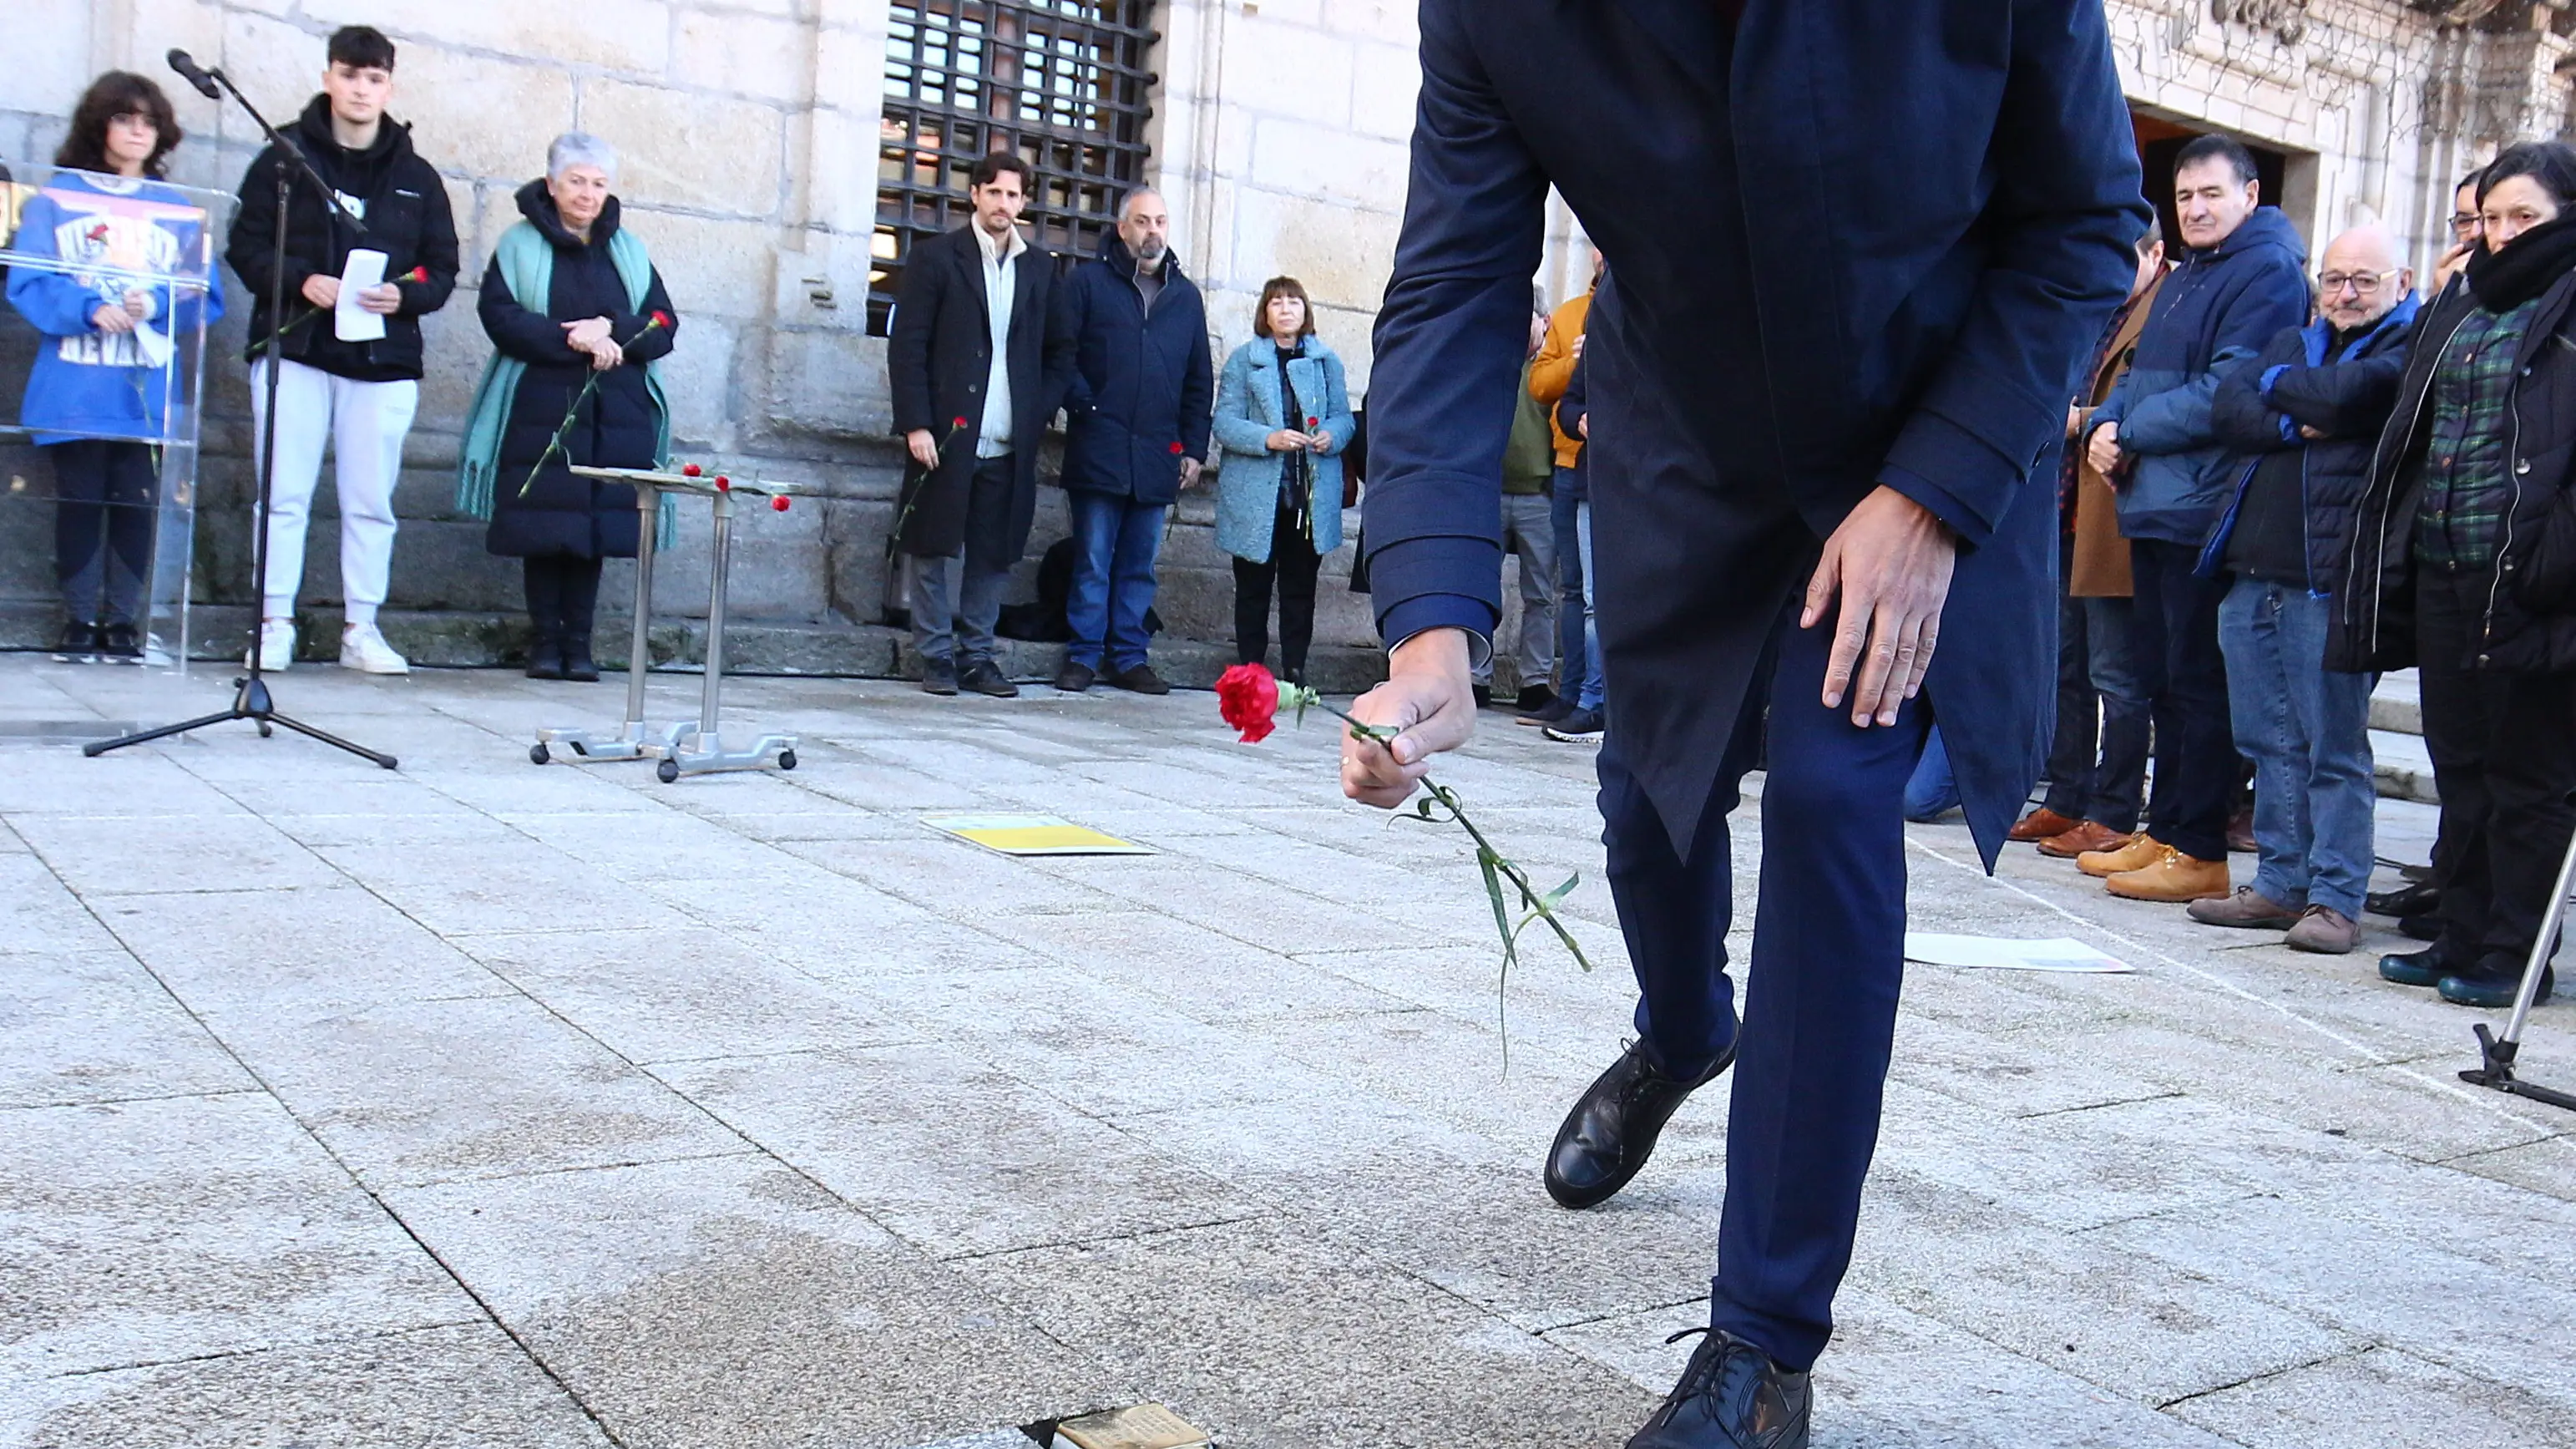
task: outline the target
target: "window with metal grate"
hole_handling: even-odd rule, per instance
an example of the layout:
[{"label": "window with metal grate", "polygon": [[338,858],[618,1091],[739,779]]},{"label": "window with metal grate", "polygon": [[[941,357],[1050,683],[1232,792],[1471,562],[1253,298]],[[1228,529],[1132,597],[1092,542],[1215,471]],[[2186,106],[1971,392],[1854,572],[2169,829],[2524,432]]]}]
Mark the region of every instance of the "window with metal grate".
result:
[{"label": "window with metal grate", "polygon": [[971,217],[967,178],[978,158],[997,150],[1019,154],[1037,173],[1026,221],[1033,240],[1063,255],[1087,258],[1114,224],[1118,198],[1146,178],[1149,97],[1156,78],[1144,65],[1157,36],[1150,27],[1154,0],[896,0],[890,7],[877,207],[869,291],[869,332],[882,336],[913,243],[964,224]]}]

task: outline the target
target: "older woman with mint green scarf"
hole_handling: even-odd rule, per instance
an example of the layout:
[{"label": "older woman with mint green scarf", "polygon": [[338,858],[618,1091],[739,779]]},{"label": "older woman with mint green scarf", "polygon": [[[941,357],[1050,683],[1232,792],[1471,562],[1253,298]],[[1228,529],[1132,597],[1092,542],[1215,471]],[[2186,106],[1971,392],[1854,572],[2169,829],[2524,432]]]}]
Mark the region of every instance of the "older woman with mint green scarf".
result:
[{"label": "older woman with mint green scarf", "polygon": [[523,218],[501,237],[482,285],[478,313],[497,350],[478,391],[464,451],[459,504],[489,521],[487,549],[523,560],[529,612],[536,631],[526,672],[532,678],[597,680],[591,645],[602,559],[636,554],[639,523],[633,488],[573,475],[572,466],[647,469],[669,461],[669,412],[656,373],[673,342],[678,320],[641,240],[622,228],[618,200],[611,194],[616,154],[595,137],[576,132],[558,137],[549,148],[547,176],[522,187],[515,198]]}]

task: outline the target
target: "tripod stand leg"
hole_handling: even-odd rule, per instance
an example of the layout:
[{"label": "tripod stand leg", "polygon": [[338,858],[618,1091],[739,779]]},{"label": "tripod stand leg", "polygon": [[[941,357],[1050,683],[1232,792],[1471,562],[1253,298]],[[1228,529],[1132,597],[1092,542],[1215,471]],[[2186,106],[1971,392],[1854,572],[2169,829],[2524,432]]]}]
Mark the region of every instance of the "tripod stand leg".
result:
[{"label": "tripod stand leg", "polygon": [[107,740],[86,743],[82,747],[83,756],[93,758],[110,751],[153,741],[216,724],[249,717],[237,708],[184,722],[167,725]]},{"label": "tripod stand leg", "polygon": [[285,715],[272,713],[263,718],[263,724],[271,722],[370,761],[387,770],[398,768],[395,756],[378,752],[338,737]]}]

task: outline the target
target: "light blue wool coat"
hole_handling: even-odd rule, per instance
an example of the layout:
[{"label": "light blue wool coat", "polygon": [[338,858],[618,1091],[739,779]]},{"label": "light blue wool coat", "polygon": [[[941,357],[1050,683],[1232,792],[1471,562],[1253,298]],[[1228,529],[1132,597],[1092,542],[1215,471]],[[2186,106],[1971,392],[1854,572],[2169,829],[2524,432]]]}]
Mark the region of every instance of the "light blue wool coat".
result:
[{"label": "light blue wool coat", "polygon": [[[1258,336],[1232,352],[1222,371],[1213,418],[1213,434],[1226,455],[1217,478],[1216,542],[1226,553],[1255,563],[1269,561],[1285,456],[1266,449],[1266,438],[1280,428],[1324,433],[1330,440],[1326,453],[1308,456],[1317,553],[1330,554],[1341,541],[1342,452],[1357,431],[1346,392],[1342,359],[1318,337],[1302,338],[1299,355],[1288,363],[1289,381],[1304,415],[1291,420],[1282,417],[1277,348],[1268,336]],[[1312,430],[1305,425],[1309,417],[1319,420]]]}]

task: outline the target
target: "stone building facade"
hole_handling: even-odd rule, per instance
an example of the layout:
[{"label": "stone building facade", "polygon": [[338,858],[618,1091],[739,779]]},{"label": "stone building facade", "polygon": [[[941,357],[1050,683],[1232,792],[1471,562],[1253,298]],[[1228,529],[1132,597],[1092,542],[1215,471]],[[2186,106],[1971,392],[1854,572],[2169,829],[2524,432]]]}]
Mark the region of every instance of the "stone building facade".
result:
[{"label": "stone building facade", "polygon": [[[432,363],[397,505],[405,520],[387,626],[430,660],[498,658],[517,604],[516,568],[483,554],[480,527],[450,507],[458,431],[488,346],[475,322],[472,287],[551,135],[579,126],[621,147],[628,222],[650,241],[685,321],[669,379],[684,453],[821,491],[820,504],[758,519],[739,537],[733,596],[756,662],[867,673],[895,666],[881,550],[898,476],[870,281],[888,266],[888,182],[920,172],[922,35],[938,31],[951,72],[940,100],[991,120],[1046,115],[1068,125],[1131,126],[1127,164],[1168,198],[1182,264],[1207,290],[1218,356],[1250,335],[1252,302],[1267,276],[1297,274],[1318,301],[1320,327],[1365,390],[1369,327],[1400,221],[1415,81],[1411,0],[583,0],[16,0],[0,36],[0,157],[47,157],[86,78],[115,65],[167,76],[157,57],[174,45],[220,65],[282,118],[313,92],[328,31],[354,21],[384,28],[401,48],[396,111],[446,178],[466,251],[465,288],[428,329]],[[2571,13],[2555,0],[2110,0],[2119,64],[2145,147],[2190,131],[2225,130],[2259,148],[2282,180],[2278,199],[2313,240],[2363,219],[2385,222],[2429,263],[2454,176],[2507,140],[2568,130]],[[247,621],[247,404],[243,370],[227,360],[213,388],[196,580],[210,639]],[[54,628],[43,463],[0,439],[0,469],[20,485],[0,501],[0,643],[29,646]],[[1200,495],[1185,507],[1165,553],[1165,615],[1177,638],[1224,639],[1231,586]],[[192,185],[231,187],[254,150],[245,121],[171,84],[189,140],[173,174]],[[1109,115],[1118,68],[1063,36],[1093,21],[1134,31],[1127,121]],[[1368,642],[1366,603],[1329,584],[1347,571],[1347,549],[1326,571],[1323,638],[1355,647]],[[1551,301],[1581,285],[1581,238],[1560,209],[1538,288]],[[702,550],[685,541],[665,575],[661,612],[703,613]],[[325,623],[337,604],[332,529],[315,528],[306,599]],[[1060,496],[1049,494],[1037,545],[1061,529]]]}]

